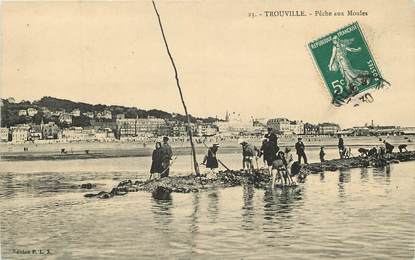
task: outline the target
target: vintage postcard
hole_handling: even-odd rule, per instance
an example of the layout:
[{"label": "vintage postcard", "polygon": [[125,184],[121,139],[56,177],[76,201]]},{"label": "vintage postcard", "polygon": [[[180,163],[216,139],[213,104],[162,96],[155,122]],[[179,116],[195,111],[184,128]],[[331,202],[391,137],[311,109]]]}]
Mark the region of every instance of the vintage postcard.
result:
[{"label": "vintage postcard", "polygon": [[333,259],[415,259],[415,191],[415,2],[406,0],[298,1],[233,0],[199,1],[136,0],[124,1],[34,1],[1,1],[0,9],[0,259]]}]

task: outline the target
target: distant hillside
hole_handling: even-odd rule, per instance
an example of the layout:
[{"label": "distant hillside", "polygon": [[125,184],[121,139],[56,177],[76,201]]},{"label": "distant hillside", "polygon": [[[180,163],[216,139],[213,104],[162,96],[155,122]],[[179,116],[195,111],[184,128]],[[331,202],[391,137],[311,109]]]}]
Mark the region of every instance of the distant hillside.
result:
[{"label": "distant hillside", "polygon": [[[22,101],[18,103],[9,102],[8,99],[2,99],[3,105],[1,111],[1,126],[11,126],[23,123],[32,123],[39,124],[43,117],[40,111],[42,107],[44,107],[51,111],[64,110],[68,113],[76,109],[80,110],[81,114],[87,112],[95,112],[93,113],[101,112],[105,110],[110,110],[114,116],[117,114],[125,114],[125,118],[146,118],[149,116],[170,120],[186,122],[186,116],[179,114],[173,114],[160,110],[155,109],[147,110],[139,109],[135,107],[128,107],[116,105],[111,105],[97,104],[95,105],[82,102],[75,102],[70,100],[57,98],[48,96],[46,96],[38,100],[32,102],[28,101]],[[32,117],[18,116],[18,110],[25,110],[31,107],[35,108],[39,110],[39,112],[36,116]],[[191,120],[193,123],[199,120],[205,123],[209,123],[217,121],[217,119],[212,117],[202,118],[190,116]]]}]

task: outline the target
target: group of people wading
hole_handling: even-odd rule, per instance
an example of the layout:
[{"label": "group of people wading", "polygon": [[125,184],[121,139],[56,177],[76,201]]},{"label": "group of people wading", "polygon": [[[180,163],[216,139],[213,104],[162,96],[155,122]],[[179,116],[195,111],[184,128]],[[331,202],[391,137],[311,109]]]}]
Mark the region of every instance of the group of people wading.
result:
[{"label": "group of people wading", "polygon": [[[278,146],[278,136],[274,133],[272,128],[268,128],[268,132],[263,139],[262,145],[259,149],[255,146],[243,140],[238,140],[242,148],[242,167],[245,172],[252,173],[255,168],[259,168],[258,162],[258,158],[262,157],[264,162],[272,176],[272,185],[274,186],[279,181],[281,185],[288,185],[295,184],[291,177],[292,176],[298,174],[302,158],[307,165],[307,158],[305,152],[305,147],[300,137],[295,146],[296,152],[298,157],[298,161],[294,161],[290,148],[286,147],[284,151],[280,150]],[[220,144],[213,144],[213,146],[209,147],[202,163],[213,172],[218,166],[218,159],[216,155]]]},{"label": "group of people wading", "polygon": [[[239,143],[242,147],[242,167],[244,172],[252,173],[255,168],[259,169],[258,158],[262,157],[265,165],[272,177],[272,187],[280,181],[280,185],[291,185],[296,183],[291,178],[300,172],[301,167],[301,163],[308,164],[307,157],[304,144],[300,136],[294,146],[298,160],[294,160],[291,150],[288,146],[284,150],[280,150],[278,143],[278,138],[272,128],[268,128],[268,133],[264,136],[261,147],[259,148],[243,140],[239,140]],[[155,173],[159,173],[161,178],[169,176],[169,169],[171,165],[172,157],[172,149],[168,143],[169,137],[163,137],[163,143],[157,142],[152,157],[151,174]],[[201,164],[206,166],[214,174],[220,163],[226,167],[217,157],[217,153],[220,145],[216,143],[209,148]],[[381,147],[378,152],[376,148],[370,150],[362,148],[358,150],[361,156],[369,156],[373,154],[392,153],[394,147],[386,141],[383,141],[385,148]],[[351,149],[345,146],[343,138],[338,134],[338,146],[340,159],[351,158]],[[319,155],[321,163],[325,161],[325,152],[322,145]],[[398,147],[401,152],[406,149],[406,145],[401,145]]]},{"label": "group of people wading", "polygon": [[290,185],[295,184],[291,177],[299,172],[302,158],[305,164],[307,164],[307,157],[305,153],[305,147],[302,138],[298,138],[298,141],[295,145],[296,153],[298,157],[298,161],[295,161],[289,147],[286,147],[283,152],[278,145],[278,138],[272,128],[268,128],[268,133],[263,137],[262,145],[259,149],[253,145],[242,140],[239,142],[242,147],[242,153],[243,159],[242,161],[243,169],[248,172],[252,172],[255,167],[254,164],[254,159],[255,157],[256,167],[259,168],[258,163],[258,158],[262,157],[264,162],[272,176],[272,187],[279,181],[281,185]]},{"label": "group of people wading", "polygon": [[[274,186],[279,181],[281,185],[288,185],[295,184],[291,177],[299,172],[302,159],[306,165],[307,163],[307,157],[305,153],[305,147],[302,141],[302,138],[298,138],[298,141],[295,145],[298,160],[294,161],[290,148],[286,147],[284,151],[280,150],[278,146],[278,138],[271,127],[264,138],[260,149],[253,145],[243,140],[238,141],[242,147],[242,164],[244,172],[252,173],[255,168],[254,159],[258,169],[258,158],[263,157],[263,160],[272,176],[272,185]],[[168,143],[169,139],[168,137],[163,137],[163,143],[157,142],[156,147],[152,155],[152,163],[150,173],[159,173],[161,178],[169,176],[169,169],[171,165],[172,155],[172,149]],[[217,157],[217,152],[220,144],[216,143],[209,147],[202,163],[200,164],[204,165],[214,173],[219,166],[219,161]]]}]

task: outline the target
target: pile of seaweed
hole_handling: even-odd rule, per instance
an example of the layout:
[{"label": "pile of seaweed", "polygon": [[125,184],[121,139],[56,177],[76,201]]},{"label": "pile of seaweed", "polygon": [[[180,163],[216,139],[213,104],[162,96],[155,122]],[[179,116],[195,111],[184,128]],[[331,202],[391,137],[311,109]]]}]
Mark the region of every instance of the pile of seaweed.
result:
[{"label": "pile of seaweed", "polygon": [[143,181],[138,180],[134,182],[130,180],[125,180],[121,182],[109,192],[102,191],[95,194],[87,194],[84,196],[90,198],[95,197],[103,199],[124,195],[130,192],[144,191],[149,192],[156,193],[161,191],[171,193],[171,192],[184,193],[197,192],[217,188],[222,188],[238,186],[245,184],[252,184],[257,188],[261,188],[265,189],[270,184],[270,176],[267,170],[263,169],[258,169],[251,172],[241,171],[221,171],[213,176],[202,175],[198,177],[194,175],[178,176],[173,176],[164,178],[160,178]]},{"label": "pile of seaweed", "polygon": [[[143,181],[138,180],[134,182],[130,180],[125,180],[121,182],[109,192],[102,191],[95,194],[85,194],[85,197],[91,198],[94,197],[104,199],[125,195],[130,192],[144,191],[153,193],[157,197],[164,197],[172,192],[183,193],[197,192],[212,189],[239,186],[245,184],[249,184],[259,189],[266,189],[270,184],[271,178],[268,169],[257,169],[250,172],[239,170],[235,171],[233,170],[221,171],[213,176],[202,175],[198,177],[194,175],[178,176],[174,176]],[[383,167],[392,163],[396,163],[415,160],[415,152],[390,153],[385,156],[361,157],[362,156],[343,159],[336,159],[327,161],[320,163],[313,163],[302,166],[297,177],[297,183],[304,182],[308,174],[320,173],[326,171],[333,171],[356,168]]]}]

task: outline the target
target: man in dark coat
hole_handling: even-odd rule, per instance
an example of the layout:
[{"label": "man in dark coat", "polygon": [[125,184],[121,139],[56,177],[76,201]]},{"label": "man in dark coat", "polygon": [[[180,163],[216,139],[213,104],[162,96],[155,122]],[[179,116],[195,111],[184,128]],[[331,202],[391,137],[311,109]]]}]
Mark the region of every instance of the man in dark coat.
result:
[{"label": "man in dark coat", "polygon": [[279,149],[278,148],[278,138],[276,134],[274,132],[272,128],[268,128],[268,132],[265,136],[265,138],[267,138],[269,143],[273,145],[275,150],[275,153],[277,153]]},{"label": "man in dark coat", "polygon": [[167,136],[163,137],[163,143],[160,149],[161,149],[162,164],[163,170],[163,174],[161,174],[161,178],[170,176],[169,175],[170,161],[172,157],[172,151],[171,147],[168,143],[169,139]]},{"label": "man in dark coat", "polygon": [[270,141],[268,140],[270,139],[265,139],[261,147],[261,149],[263,157],[264,163],[265,161],[269,169],[269,172],[271,172],[271,168],[273,164],[273,162],[277,159],[277,155],[274,143]]},{"label": "man in dark coat", "polygon": [[206,168],[208,168],[212,170],[212,172],[216,169],[218,168],[218,161],[216,155],[217,152],[219,147],[219,144],[213,144],[213,146],[209,148],[208,147],[208,152],[204,159],[205,160],[201,163],[206,165]]},{"label": "man in dark coat", "polygon": [[392,153],[392,152],[394,148],[394,146],[384,140],[385,147],[386,153]]},{"label": "man in dark coat", "polygon": [[324,159],[325,155],[324,147],[322,146],[320,147],[320,151],[319,155],[320,161],[321,163],[325,161],[325,157]]},{"label": "man in dark coat", "polygon": [[302,138],[298,138],[298,142],[295,144],[296,152],[298,156],[298,161],[301,165],[301,158],[303,158],[305,164],[308,164],[307,159],[305,152],[305,146],[302,141]]},{"label": "man in dark coat", "polygon": [[345,149],[344,145],[344,141],[342,137],[340,136],[342,135],[338,135],[338,147],[339,151],[340,159],[343,159],[344,157]]}]

